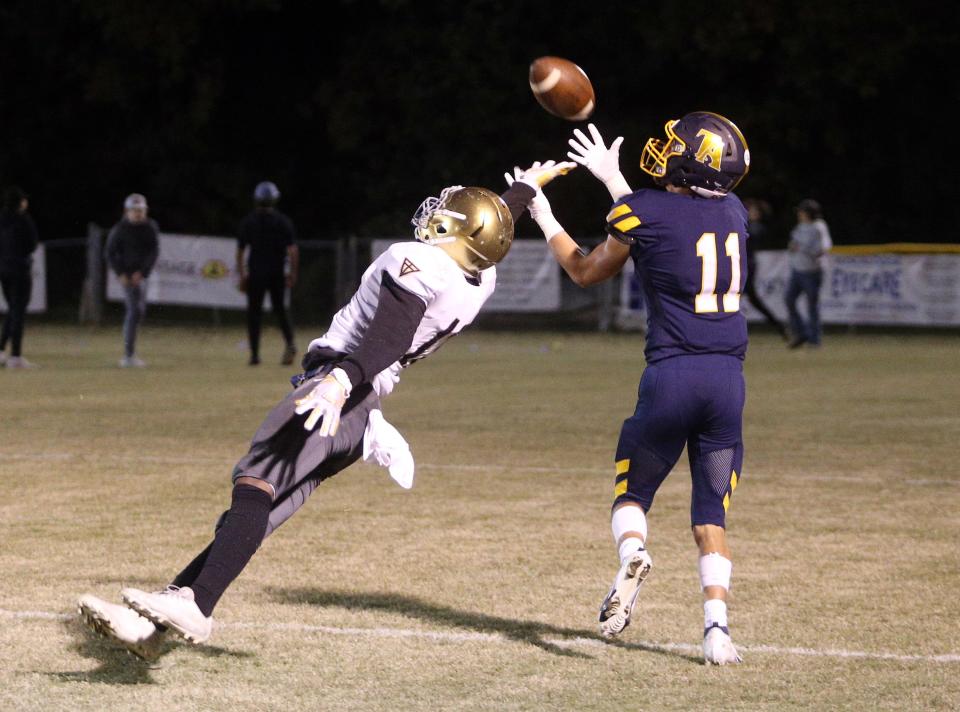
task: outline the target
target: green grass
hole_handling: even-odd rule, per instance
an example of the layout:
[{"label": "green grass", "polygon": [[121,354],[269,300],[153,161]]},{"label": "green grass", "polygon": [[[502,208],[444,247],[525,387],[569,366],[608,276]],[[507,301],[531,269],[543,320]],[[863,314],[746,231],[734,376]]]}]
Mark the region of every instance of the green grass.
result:
[{"label": "green grass", "polygon": [[240,329],[179,329],[147,326],[141,349],[150,369],[118,370],[119,332],[48,326],[28,328],[25,354],[42,367],[30,372],[0,371],[0,462],[5,488],[0,515],[0,708],[50,710],[332,709],[446,710],[809,709],[955,709],[960,707],[960,652],[953,596],[960,586],[958,547],[960,400],[956,335],[834,335],[820,351],[789,352],[771,335],[754,338],[747,361],[746,462],[727,522],[735,562],[730,624],[746,661],[738,668],[708,669],[697,658],[702,613],[689,520],[689,473],[684,458],[666,482],[650,515],[650,547],[655,563],[635,621],[618,644],[604,644],[596,634],[596,611],[618,565],[607,525],[613,482],[613,455],[620,424],[631,412],[642,367],[642,338],[633,335],[465,333],[407,372],[383,410],[410,441],[419,466],[413,491],[403,491],[379,468],[361,464],[321,485],[303,510],[268,540],[221,602],[211,646],[177,645],[152,668],[87,633],[70,615],[81,592],[115,598],[120,586],[161,587],[209,540],[214,521],[229,502],[229,474],[263,415],[288,389],[278,335],[267,333],[263,367],[247,368]]}]

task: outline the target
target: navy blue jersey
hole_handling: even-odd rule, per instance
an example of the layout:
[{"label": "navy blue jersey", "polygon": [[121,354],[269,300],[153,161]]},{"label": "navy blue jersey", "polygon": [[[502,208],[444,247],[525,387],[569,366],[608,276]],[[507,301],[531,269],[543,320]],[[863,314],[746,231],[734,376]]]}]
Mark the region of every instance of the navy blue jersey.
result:
[{"label": "navy blue jersey", "polygon": [[607,233],[629,244],[648,309],[648,329],[645,352],[648,364],[682,354],[724,354],[744,358],[747,345],[746,321],[739,308],[740,294],[747,275],[747,211],[733,193],[721,198],[706,198],[657,190],[641,189],[617,201],[607,216]]}]

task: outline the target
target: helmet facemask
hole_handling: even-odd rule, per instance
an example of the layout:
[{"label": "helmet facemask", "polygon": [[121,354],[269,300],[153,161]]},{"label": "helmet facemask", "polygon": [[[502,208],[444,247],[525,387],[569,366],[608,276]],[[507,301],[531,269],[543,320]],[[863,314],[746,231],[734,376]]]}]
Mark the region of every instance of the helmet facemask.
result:
[{"label": "helmet facemask", "polygon": [[430,197],[423,201],[411,221],[415,228],[416,239],[427,244],[440,247],[457,262],[463,271],[474,276],[500,261],[506,254],[512,242],[513,234],[513,222],[511,214],[499,196],[486,189],[457,186],[450,186],[442,191],[439,197]]}]

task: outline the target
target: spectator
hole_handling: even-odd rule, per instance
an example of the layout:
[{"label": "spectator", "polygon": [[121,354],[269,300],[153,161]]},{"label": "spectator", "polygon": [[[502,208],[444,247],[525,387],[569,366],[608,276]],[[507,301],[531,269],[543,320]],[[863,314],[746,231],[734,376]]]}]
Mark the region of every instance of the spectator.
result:
[{"label": "spectator", "polygon": [[[28,197],[20,188],[11,186],[4,194],[2,210],[0,210],[0,285],[7,304],[7,313],[0,335],[0,364],[12,369],[34,367],[21,354],[25,315],[32,291],[32,254],[38,246],[38,234],[34,223],[28,211]],[[10,358],[6,357],[6,348],[9,340],[11,347]]]},{"label": "spectator", "polygon": [[[821,327],[819,309],[819,293],[822,281],[824,256],[832,246],[829,228],[823,219],[820,203],[811,199],[804,199],[796,207],[797,223],[792,231],[789,246],[791,273],[785,297],[790,317],[791,339],[788,346],[794,349],[806,343],[818,348],[821,343]],[[797,300],[802,293],[806,295],[809,317],[807,322],[803,321],[797,308]]]},{"label": "spectator", "polygon": [[110,231],[107,241],[107,259],[110,267],[115,272],[124,291],[126,309],[123,328],[124,355],[119,364],[121,368],[145,367],[146,363],[136,355],[136,342],[138,329],[144,317],[146,308],[146,282],[157,260],[159,251],[159,229],[156,222],[147,216],[148,208],[146,198],[141,194],[133,193],[126,198],[124,204],[124,216]]},{"label": "spectator", "polygon": [[[285,340],[285,349],[280,363],[292,365],[296,352],[293,329],[285,309],[285,290],[294,286],[298,276],[299,253],[293,224],[289,218],[274,207],[281,196],[277,186],[271,182],[261,182],[254,189],[254,210],[243,219],[239,227],[236,268],[239,277],[238,288],[247,294],[247,319],[250,356],[249,365],[260,364],[259,349],[264,294],[269,293],[272,307]],[[285,265],[289,260],[289,270],[285,275]]]},{"label": "spectator", "polygon": [[764,316],[768,324],[774,327],[784,339],[788,339],[787,331],[783,323],[779,321],[769,308],[758,295],[755,282],[757,271],[756,252],[763,244],[767,231],[763,221],[770,214],[770,206],[766,201],[754,198],[747,198],[743,202],[748,212],[748,230],[749,238],[746,242],[747,262],[747,274],[743,293],[754,307]]}]

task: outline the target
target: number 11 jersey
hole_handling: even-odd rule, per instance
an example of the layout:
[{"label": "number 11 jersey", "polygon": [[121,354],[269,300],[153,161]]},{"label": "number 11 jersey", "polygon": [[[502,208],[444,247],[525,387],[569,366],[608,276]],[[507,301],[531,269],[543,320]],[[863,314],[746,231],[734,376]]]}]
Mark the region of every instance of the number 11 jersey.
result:
[{"label": "number 11 jersey", "polygon": [[651,364],[677,355],[724,354],[743,359],[747,348],[746,321],[739,308],[740,294],[746,279],[747,212],[739,199],[732,193],[720,198],[707,198],[658,190],[641,189],[617,201],[608,214],[606,228],[609,235],[629,245],[646,304],[648,325],[645,352],[646,361]]}]

